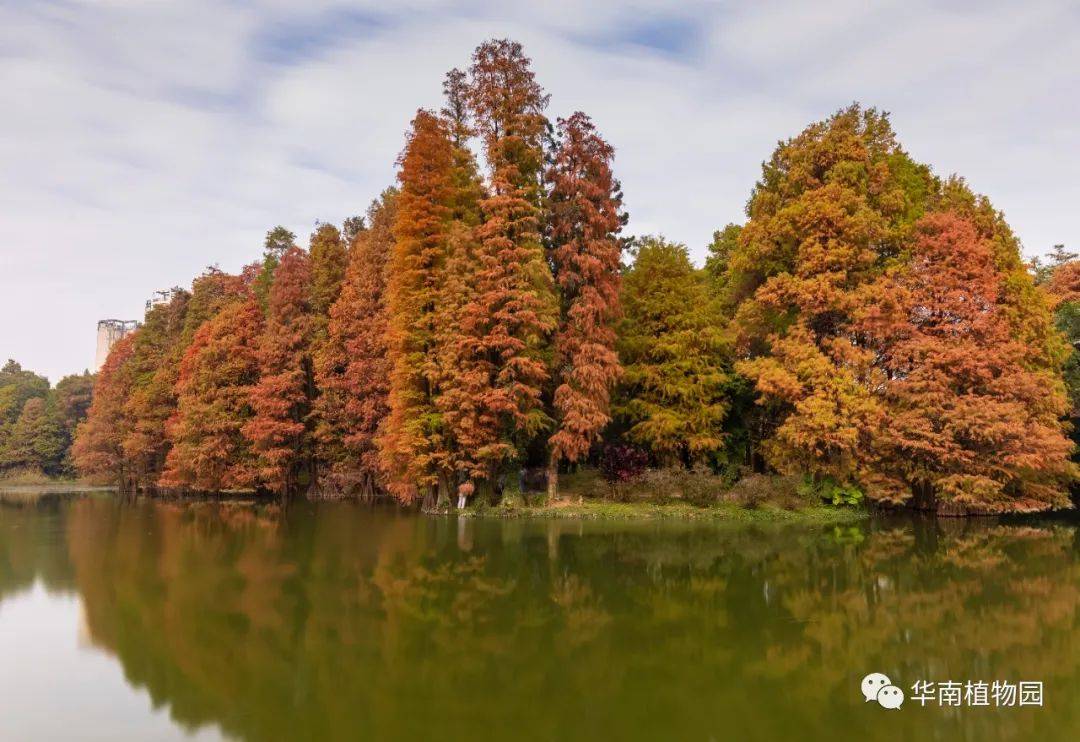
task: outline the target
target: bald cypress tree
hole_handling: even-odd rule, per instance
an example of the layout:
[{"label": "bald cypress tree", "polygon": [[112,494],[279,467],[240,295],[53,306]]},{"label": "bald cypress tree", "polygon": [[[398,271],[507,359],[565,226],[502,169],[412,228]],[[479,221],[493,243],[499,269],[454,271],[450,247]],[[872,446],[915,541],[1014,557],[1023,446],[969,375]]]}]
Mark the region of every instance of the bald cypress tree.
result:
[{"label": "bald cypress tree", "polygon": [[74,463],[79,473],[97,481],[119,485],[123,490],[132,487],[130,471],[123,450],[123,441],[128,429],[124,408],[129,394],[131,379],[130,362],[138,329],[118,341],[111,349],[106,360],[98,374],[87,418],[77,429],[72,451]]},{"label": "bald cypress tree", "polygon": [[872,463],[864,476],[871,498],[899,503],[914,497],[918,505],[947,513],[1025,511],[1068,506],[1067,486],[1077,467],[1068,460],[1073,447],[1060,423],[1069,406],[1060,374],[1033,363],[1033,347],[1018,334],[1012,312],[1013,297],[1002,291],[1009,277],[996,266],[993,241],[981,234],[972,219],[950,211],[929,213],[918,222],[908,265],[884,275],[868,292],[859,325],[878,356],[882,402],[888,413],[872,434]]},{"label": "bald cypress tree", "polygon": [[443,427],[435,402],[438,382],[435,317],[446,261],[453,214],[453,147],[445,121],[429,111],[421,110],[416,115],[401,162],[400,185],[387,290],[388,322],[387,341],[390,361],[389,414],[379,443],[393,494],[406,503],[437,486],[440,473],[437,466],[440,451],[445,445]]},{"label": "bald cypress tree", "polygon": [[177,366],[183,347],[187,308],[191,297],[187,291],[175,288],[170,302],[155,305],[148,310],[134,344],[131,362],[131,385],[125,405],[128,428],[123,443],[124,453],[138,488],[150,488],[156,485],[163,468],[168,449],[166,422],[175,413],[176,401],[175,389]]},{"label": "bald cypress tree", "polygon": [[621,192],[612,172],[613,148],[599,135],[589,117],[580,112],[558,123],[559,145],[545,178],[549,183],[548,248],[560,305],[560,320],[554,337],[553,376],[556,429],[549,439],[548,493],[551,498],[557,495],[558,464],[563,459],[574,463],[584,457],[610,419],[610,394],[622,371],[615,347],[615,322],[621,313],[619,304],[621,245],[618,234],[626,218],[621,212]]},{"label": "bald cypress tree", "polygon": [[171,489],[216,492],[226,489],[245,489],[255,487],[259,481],[256,457],[242,429],[253,417],[252,392],[259,379],[259,343],[263,320],[262,310],[253,294],[224,307],[198,328],[180,363],[177,385],[177,410],[166,426],[171,444],[159,485]]},{"label": "bald cypress tree", "polygon": [[266,319],[258,350],[260,377],[252,392],[251,403],[254,414],[243,430],[257,455],[259,479],[268,489],[282,496],[296,495],[302,485],[313,485],[315,473],[312,422],[310,415],[315,392],[311,346],[314,326],[312,312],[311,263],[307,252],[295,246],[288,249],[282,256],[269,292]]},{"label": "bald cypress tree", "polygon": [[[319,337],[325,334],[330,308],[339,296],[347,262],[346,245],[341,232],[334,225],[325,223],[319,225],[310,237],[311,287],[311,314],[313,318],[315,335]],[[358,229],[352,236],[358,233]]]},{"label": "bald cypress tree", "polygon": [[503,466],[520,457],[522,446],[552,422],[543,407],[542,392],[548,380],[549,344],[557,313],[552,277],[541,242],[543,141],[548,125],[544,112],[548,98],[536,81],[520,45],[508,40],[493,40],[482,45],[474,52],[467,97],[470,113],[481,138],[489,171],[489,190],[479,205],[483,220],[475,231],[476,245],[469,259],[471,292],[458,313],[458,391],[472,403],[454,418],[454,435],[474,452],[469,476],[494,484]]},{"label": "bald cypress tree", "polygon": [[882,409],[867,380],[875,357],[859,338],[852,324],[862,291],[890,262],[900,258],[914,225],[938,184],[925,166],[914,163],[897,142],[886,114],[852,105],[779,146],[766,164],[746,209],[749,218],[730,253],[727,289],[738,308],[734,322],[745,359],[737,368],[756,385],[761,408],[770,412],[765,441],[755,441],[771,466],[781,472],[809,474],[817,483],[846,485],[856,480],[869,435]]},{"label": "bald cypress tree", "polygon": [[393,229],[397,199],[397,191],[389,188],[369,209],[367,217],[368,228],[360,232],[349,253],[348,263],[340,295],[330,310],[326,341],[318,348],[315,360],[316,382],[321,393],[316,402],[316,434],[318,458],[324,469],[323,483],[334,492],[370,497],[385,491],[386,481],[376,444],[380,424],[387,414],[389,363],[386,339],[388,327],[386,289],[388,265],[394,244]]}]

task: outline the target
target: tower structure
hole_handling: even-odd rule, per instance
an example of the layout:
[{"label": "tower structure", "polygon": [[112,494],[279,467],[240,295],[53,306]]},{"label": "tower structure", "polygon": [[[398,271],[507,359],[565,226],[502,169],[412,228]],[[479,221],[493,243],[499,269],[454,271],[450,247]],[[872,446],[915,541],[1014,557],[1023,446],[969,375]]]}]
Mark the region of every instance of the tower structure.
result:
[{"label": "tower structure", "polygon": [[99,371],[108,356],[110,350],[115,343],[138,327],[139,323],[135,320],[104,319],[97,322],[97,336],[94,369],[95,373]]}]

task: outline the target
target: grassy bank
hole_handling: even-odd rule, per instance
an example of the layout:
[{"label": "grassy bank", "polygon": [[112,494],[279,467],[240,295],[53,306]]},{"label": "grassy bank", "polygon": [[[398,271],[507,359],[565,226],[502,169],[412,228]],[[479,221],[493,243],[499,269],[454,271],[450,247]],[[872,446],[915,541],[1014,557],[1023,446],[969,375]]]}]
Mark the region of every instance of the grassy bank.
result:
[{"label": "grassy bank", "polygon": [[465,516],[507,518],[557,518],[611,520],[660,520],[665,519],[737,522],[805,522],[829,524],[856,521],[867,516],[866,507],[829,505],[800,491],[797,478],[768,476],[750,476],[735,482],[707,471],[690,471],[683,469],[649,470],[629,481],[613,484],[604,480],[596,470],[586,469],[560,478],[558,498],[548,503],[545,493],[509,493],[500,504],[492,506],[478,497],[461,514]]},{"label": "grassy bank", "polygon": [[70,494],[82,494],[96,492],[114,492],[116,488],[97,486],[71,479],[53,479],[45,478],[29,482],[21,479],[0,479],[0,503],[7,504],[22,505],[34,503],[44,498]]},{"label": "grassy bank", "polygon": [[867,516],[867,510],[863,508],[812,505],[801,508],[788,509],[767,505],[749,508],[732,503],[718,503],[714,505],[700,506],[685,503],[617,502],[602,500],[561,500],[551,503],[525,505],[514,499],[509,499],[500,505],[491,507],[470,507],[459,514],[468,517],[521,518],[557,518],[611,520],[679,520],[740,522],[791,522],[837,524],[857,521]]}]

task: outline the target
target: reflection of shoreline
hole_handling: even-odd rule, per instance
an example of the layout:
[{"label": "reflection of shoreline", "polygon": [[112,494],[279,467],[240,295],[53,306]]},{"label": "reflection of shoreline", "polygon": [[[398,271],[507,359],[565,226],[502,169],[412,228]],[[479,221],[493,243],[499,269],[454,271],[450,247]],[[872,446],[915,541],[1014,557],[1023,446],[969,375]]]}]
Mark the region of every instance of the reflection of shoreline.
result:
[{"label": "reflection of shoreline", "polygon": [[[1059,522],[1007,526],[995,521],[874,518],[841,525],[448,518],[421,517],[339,503],[305,504],[284,511],[224,503],[134,502],[89,497],[59,505],[49,527],[34,525],[44,513],[11,510],[21,527],[1,530],[7,563],[64,576],[80,597],[79,639],[119,660],[129,684],[143,689],[185,729],[212,723],[237,738],[414,737],[417,727],[444,725],[447,738],[484,736],[476,720],[493,718],[535,730],[525,738],[635,738],[664,729],[678,737],[702,737],[721,728],[779,737],[797,726],[805,738],[849,732],[862,723],[843,700],[869,666],[897,677],[1035,676],[1059,688],[1080,688],[1080,638],[1074,630],[1080,598],[1080,569],[1074,557],[1078,529]],[[1034,717],[1015,717],[998,731],[981,727],[990,720],[954,718],[950,732],[976,731],[987,740],[1033,732]],[[48,546],[59,524],[67,543],[60,560]],[[927,716],[896,721],[914,736]],[[626,709],[648,709],[648,722]]]}]

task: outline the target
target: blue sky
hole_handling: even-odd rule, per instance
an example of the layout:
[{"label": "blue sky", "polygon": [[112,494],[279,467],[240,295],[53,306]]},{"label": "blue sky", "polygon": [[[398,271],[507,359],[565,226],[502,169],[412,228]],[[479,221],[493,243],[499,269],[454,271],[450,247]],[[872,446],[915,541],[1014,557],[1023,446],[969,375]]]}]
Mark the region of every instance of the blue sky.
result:
[{"label": "blue sky", "polygon": [[776,143],[854,100],[889,110],[903,146],[942,175],[959,172],[1003,210],[1033,256],[1059,241],[1080,249],[1080,4],[1069,0],[926,2],[639,2],[396,2],[137,0],[0,1],[0,80],[7,104],[0,124],[0,352],[55,379],[92,363],[97,318],[140,318],[143,301],[156,289],[186,284],[209,263],[232,271],[257,257],[265,230],[282,222],[306,240],[317,220],[337,222],[362,210],[392,179],[405,128],[418,106],[438,106],[442,74],[466,63],[473,47],[486,37],[510,36],[522,41],[551,97],[551,117],[585,109],[617,149],[616,165],[631,216],[630,233],[661,233],[687,244],[699,260],[714,228],[738,220],[761,165]]}]

